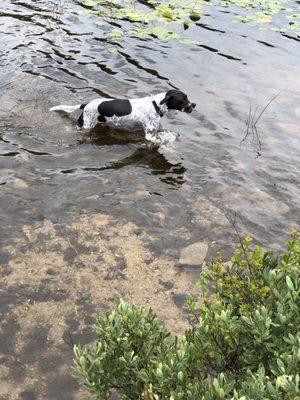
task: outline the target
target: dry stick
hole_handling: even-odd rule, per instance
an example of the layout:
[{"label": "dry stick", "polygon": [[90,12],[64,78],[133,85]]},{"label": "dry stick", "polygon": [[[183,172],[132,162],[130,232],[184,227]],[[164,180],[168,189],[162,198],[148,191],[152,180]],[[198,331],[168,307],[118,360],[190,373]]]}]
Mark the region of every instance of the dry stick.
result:
[{"label": "dry stick", "polygon": [[262,148],[262,144],[258,133],[257,125],[262,116],[274,100],[279,96],[280,92],[278,92],[278,93],[271,98],[271,99],[262,110],[256,119],[255,119],[258,108],[258,105],[256,108],[252,116],[252,112],[251,105],[250,106],[248,119],[246,121],[247,128],[246,133],[243,139],[241,140],[240,144],[241,144],[246,140],[250,133],[250,126],[251,128],[252,135],[256,137],[258,144],[258,148],[257,155],[260,155],[260,152]]},{"label": "dry stick", "polygon": [[190,307],[189,310],[194,317],[198,324],[200,324],[200,319],[194,310]]},{"label": "dry stick", "polygon": [[223,356],[227,364],[228,368],[231,372],[236,372],[236,370],[232,364],[231,360],[230,359],[224,350],[222,346],[223,345],[220,345],[217,339],[213,333],[212,332],[209,336],[213,339],[213,341]]},{"label": "dry stick", "polygon": [[67,340],[67,338],[63,338],[64,342],[71,347],[74,347],[74,343],[73,338],[70,331],[67,332],[68,338]]},{"label": "dry stick", "polygon": [[263,114],[273,101],[277,98],[280,93],[279,91],[277,94],[272,97],[272,98],[263,109],[255,121],[253,125],[255,134],[256,134],[257,140],[258,140],[259,148],[258,152],[260,152],[262,147],[260,138],[259,137],[257,129],[257,124],[259,120],[262,116]]},{"label": "dry stick", "polygon": [[258,143],[257,158],[260,154],[260,153],[262,146],[255,123],[256,123],[255,117],[258,109],[258,107],[257,105],[251,121],[251,127],[253,136],[255,134]]},{"label": "dry stick", "polygon": [[243,252],[243,254],[247,264],[250,275],[251,273],[251,265],[248,258],[247,252],[245,248],[243,240],[237,227],[236,220],[237,214],[235,211],[233,219],[223,208],[223,210],[224,214],[229,223],[231,224],[234,229],[235,232],[239,243]]},{"label": "dry stick", "polygon": [[263,109],[256,120],[254,124],[255,127],[256,125],[263,114],[272,102],[279,96],[280,92],[279,91],[276,95],[275,94]]},{"label": "dry stick", "polygon": [[251,125],[252,133],[254,128],[254,122],[255,124],[254,120],[258,109],[258,106],[256,106],[256,107],[251,120]]},{"label": "dry stick", "polygon": [[[249,108],[249,113],[248,117],[246,121],[247,128],[246,133],[244,137],[241,141],[240,144],[241,144],[247,139],[250,134],[252,131],[252,135],[253,133],[253,125],[255,116],[257,111],[257,106],[253,114],[252,113],[252,107],[250,103]],[[251,128],[251,132],[250,131],[250,126]]]},{"label": "dry stick", "polygon": [[[237,227],[236,219],[237,215],[236,211],[234,214],[234,218],[233,218],[226,212],[224,208],[222,208],[222,210],[225,216],[228,221],[232,226],[234,229],[240,245],[248,268],[249,274],[253,276],[253,274],[251,264],[248,257],[247,251],[244,245],[243,239]],[[250,301],[252,302],[252,301],[248,296],[246,292],[242,289],[245,297]],[[262,301],[258,297],[257,299],[259,300],[262,305]]]},{"label": "dry stick", "polygon": [[252,108],[250,103],[249,105],[249,112],[248,117],[246,121],[247,128],[245,137],[244,138],[241,142],[241,143],[245,141],[248,136],[250,132],[249,130],[250,128],[250,117],[252,112]]},{"label": "dry stick", "polygon": [[258,147],[257,154],[255,158],[257,158],[261,155],[260,151],[261,153],[262,146],[260,138],[258,134],[258,132],[256,127],[254,124],[254,129],[255,133],[258,143]]}]

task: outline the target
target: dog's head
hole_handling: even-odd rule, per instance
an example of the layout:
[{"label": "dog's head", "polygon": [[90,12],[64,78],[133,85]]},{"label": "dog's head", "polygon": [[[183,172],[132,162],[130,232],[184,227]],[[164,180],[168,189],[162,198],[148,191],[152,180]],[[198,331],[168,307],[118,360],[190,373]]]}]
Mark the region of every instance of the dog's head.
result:
[{"label": "dog's head", "polygon": [[161,105],[166,104],[166,105],[170,111],[170,109],[176,110],[183,111],[181,112],[191,113],[195,107],[196,105],[195,103],[191,103],[188,99],[187,95],[184,93],[178,90],[169,90],[166,94],[164,99],[160,102]]}]

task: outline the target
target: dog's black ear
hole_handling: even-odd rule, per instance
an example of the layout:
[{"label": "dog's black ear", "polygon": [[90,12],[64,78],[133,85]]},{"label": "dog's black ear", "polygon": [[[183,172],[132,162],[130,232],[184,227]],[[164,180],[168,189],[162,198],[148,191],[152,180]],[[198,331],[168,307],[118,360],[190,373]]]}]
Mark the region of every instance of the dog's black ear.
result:
[{"label": "dog's black ear", "polygon": [[169,92],[171,91],[167,92],[164,99],[163,100],[162,99],[160,103],[161,105],[166,103],[167,101],[171,99],[173,95],[171,95],[173,94]]}]

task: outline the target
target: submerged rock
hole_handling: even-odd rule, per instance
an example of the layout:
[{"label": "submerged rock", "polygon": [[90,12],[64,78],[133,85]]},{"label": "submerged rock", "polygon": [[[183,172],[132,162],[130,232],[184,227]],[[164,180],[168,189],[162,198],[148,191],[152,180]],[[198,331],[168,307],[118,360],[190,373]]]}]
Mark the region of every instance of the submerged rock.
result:
[{"label": "submerged rock", "polygon": [[197,265],[201,265],[205,259],[207,254],[208,249],[208,245],[204,242],[196,242],[184,248],[180,251],[180,257],[179,262],[180,264]]}]

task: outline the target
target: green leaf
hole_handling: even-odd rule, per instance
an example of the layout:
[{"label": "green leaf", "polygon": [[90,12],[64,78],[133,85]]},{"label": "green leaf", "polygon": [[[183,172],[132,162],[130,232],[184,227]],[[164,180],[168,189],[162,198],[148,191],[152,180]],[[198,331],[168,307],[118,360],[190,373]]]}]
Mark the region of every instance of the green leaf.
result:
[{"label": "green leaf", "polygon": [[294,291],[294,286],[292,281],[290,277],[288,276],[286,276],[286,283],[289,289],[293,291]]},{"label": "green leaf", "polygon": [[192,12],[189,16],[190,19],[194,22],[195,22],[199,21],[201,17],[199,13],[195,12]]}]

